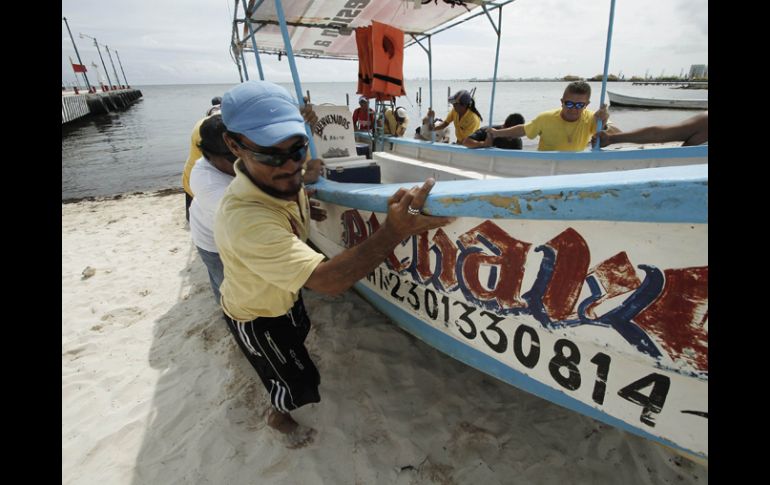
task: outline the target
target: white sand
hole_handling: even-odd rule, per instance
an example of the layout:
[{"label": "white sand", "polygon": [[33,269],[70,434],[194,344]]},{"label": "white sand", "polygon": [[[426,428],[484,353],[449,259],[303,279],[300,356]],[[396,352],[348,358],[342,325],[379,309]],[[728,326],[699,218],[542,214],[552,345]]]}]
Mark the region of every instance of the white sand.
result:
[{"label": "white sand", "polygon": [[[62,205],[62,483],[67,484],[474,484],[659,484],[708,483],[707,468],[688,461],[655,444],[530,395],[487,376],[444,355],[402,331],[353,292],[334,298],[308,292],[304,296],[313,324],[307,345],[320,371],[322,402],[294,413],[297,420],[319,430],[313,445],[293,451],[276,442],[274,432],[265,426],[266,394],[254,371],[231,338],[210,290],[207,274],[192,245],[184,222],[183,194],[168,196],[137,195],[111,200]],[[93,267],[93,276],[83,279],[82,272]]]}]

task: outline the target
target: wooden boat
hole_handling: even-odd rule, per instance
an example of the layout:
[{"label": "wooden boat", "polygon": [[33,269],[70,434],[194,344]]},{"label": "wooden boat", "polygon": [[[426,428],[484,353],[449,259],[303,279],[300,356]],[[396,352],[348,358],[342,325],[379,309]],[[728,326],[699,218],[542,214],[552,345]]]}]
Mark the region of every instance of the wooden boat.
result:
[{"label": "wooden boat", "polygon": [[[438,180],[425,205],[425,213],[457,217],[451,225],[404,240],[380,266],[354,286],[363,296],[400,326],[433,347],[492,376],[555,403],[701,459],[708,458],[708,146],[594,151],[574,153],[479,149],[402,139],[375,140],[372,160],[356,158],[351,123],[331,108],[329,114],[319,107],[324,129],[314,133],[319,154],[326,154],[327,176],[314,186],[328,214],[327,221],[312,223],[311,241],[330,258],[365,239],[384,222],[388,198],[400,187],[416,185],[430,176]],[[314,18],[345,5],[345,1],[294,1],[285,17],[270,1],[250,15],[260,31],[260,50],[280,49],[269,31],[282,27],[292,43],[282,49],[308,55],[320,36]],[[373,19],[388,22],[402,18],[412,22],[405,32],[425,33],[464,12],[429,2],[413,12],[413,2],[383,0],[360,9],[345,27],[356,28]],[[329,36],[318,57],[343,57],[352,35]],[[251,44],[234,40],[234,51],[240,52]],[[478,2],[495,9],[509,2]],[[336,141],[337,147],[323,145],[323,139]],[[479,9],[469,3],[470,16]],[[393,16],[405,8],[410,15]],[[417,26],[415,18],[430,19]]]},{"label": "wooden boat", "polygon": [[708,99],[669,99],[641,97],[628,96],[613,92],[607,91],[611,106],[622,106],[629,107],[652,108],[677,109],[708,109]]}]

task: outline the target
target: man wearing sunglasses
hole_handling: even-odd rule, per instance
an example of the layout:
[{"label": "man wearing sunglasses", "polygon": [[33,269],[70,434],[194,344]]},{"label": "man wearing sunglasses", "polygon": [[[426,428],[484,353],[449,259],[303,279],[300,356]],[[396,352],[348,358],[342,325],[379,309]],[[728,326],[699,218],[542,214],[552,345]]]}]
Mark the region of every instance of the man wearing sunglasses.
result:
[{"label": "man wearing sunglasses", "polygon": [[247,81],[228,91],[223,97],[222,116],[228,131],[223,135],[228,147],[238,158],[234,164],[235,178],[224,194],[215,218],[215,239],[224,268],[224,281],[221,286],[221,302],[227,323],[239,346],[259,375],[269,394],[272,407],[268,415],[268,425],[281,433],[288,447],[304,446],[313,440],[314,430],[299,425],[288,413],[306,404],[319,402],[320,375],[303,344],[311,325],[301,297],[302,286],[326,294],[335,295],[345,291],[379,265],[401,241],[412,235],[446,225],[452,218],[424,216],[420,212],[435,181],[429,178],[421,188],[400,189],[388,200],[388,215],[381,228],[364,241],[328,260],[306,244],[309,231],[310,204],[301,180],[301,170],[308,144],[304,123],[296,104],[284,88],[266,81]]},{"label": "man wearing sunglasses", "polygon": [[516,125],[509,128],[488,130],[489,135],[494,139],[501,136],[514,137],[526,136],[531,139],[539,136],[538,151],[583,151],[587,146],[592,135],[596,133],[597,120],[602,120],[604,130],[609,116],[605,103],[596,113],[585,108],[590,104],[591,87],[586,81],[576,81],[571,83],[566,87],[561,100],[562,107],[558,109],[547,111],[540,114],[529,123]]}]

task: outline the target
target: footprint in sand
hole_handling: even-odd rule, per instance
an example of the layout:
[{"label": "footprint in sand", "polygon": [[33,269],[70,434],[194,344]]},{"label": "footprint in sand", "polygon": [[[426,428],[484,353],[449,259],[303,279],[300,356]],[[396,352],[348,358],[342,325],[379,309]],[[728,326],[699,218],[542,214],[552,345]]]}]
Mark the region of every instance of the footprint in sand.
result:
[{"label": "footprint in sand", "polygon": [[83,356],[78,355],[86,349],[85,345],[80,347],[76,348],[68,351],[62,354],[64,358],[65,357],[68,357],[69,362],[70,361],[74,361]]},{"label": "footprint in sand", "polygon": [[300,449],[308,446],[314,442],[317,431],[313,428],[307,427],[302,425],[298,425],[297,429],[290,433],[282,433],[271,428],[271,431],[278,436],[279,440],[289,449]]},{"label": "footprint in sand", "polygon": [[144,315],[144,309],[137,307],[125,307],[112,310],[102,316],[100,321],[112,323],[113,322],[118,323],[126,327],[130,326],[139,321]]}]

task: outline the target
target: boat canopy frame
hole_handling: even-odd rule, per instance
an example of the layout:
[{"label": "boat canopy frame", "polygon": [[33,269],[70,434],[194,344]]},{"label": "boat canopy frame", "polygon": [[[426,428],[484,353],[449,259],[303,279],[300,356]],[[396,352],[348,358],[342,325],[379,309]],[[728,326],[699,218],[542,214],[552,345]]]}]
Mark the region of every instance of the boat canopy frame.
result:
[{"label": "boat canopy frame", "polygon": [[[242,62],[246,81],[249,77],[244,54],[249,51],[254,53],[261,81],[265,79],[259,54],[286,55],[291,68],[293,82],[300,107],[304,107],[301,82],[296,68],[295,57],[346,60],[358,60],[357,51],[351,49],[353,29],[375,20],[390,24],[402,6],[405,12],[410,4],[414,6],[412,15],[422,8],[433,9],[430,1],[424,4],[419,0],[377,0],[376,11],[357,20],[354,14],[363,12],[370,2],[366,0],[350,2],[323,0],[297,0],[290,3],[291,15],[287,18],[282,1],[248,0],[234,0],[233,29],[231,39],[231,49],[240,74]],[[482,15],[486,15],[497,37],[489,115],[490,126],[493,120],[502,28],[502,8],[517,0],[486,0],[442,1],[453,8],[460,5],[468,11],[457,14],[447,13],[446,7],[435,0],[434,5],[444,8],[443,15],[422,15],[427,18],[422,29],[415,28],[415,22],[404,28],[399,22],[394,25],[405,33],[404,48],[417,44],[425,51],[428,61],[429,93],[429,106],[433,107],[432,47],[431,40],[433,36]],[[615,0],[610,0],[610,8],[600,100],[600,105],[604,105],[614,18]],[[329,50],[301,47],[314,38],[301,35],[301,29],[321,29],[321,35],[333,40],[315,40],[313,45],[327,47],[341,37],[345,37],[337,50]],[[268,27],[279,28],[283,44],[283,49],[274,41],[257,45],[256,35]],[[349,8],[340,10],[330,21],[329,10],[323,11],[324,4],[337,4]],[[300,46],[299,52],[295,52],[289,27]],[[244,37],[240,38],[238,31],[239,23],[244,25]],[[315,146],[310,135],[311,155],[315,157]],[[496,8],[498,15],[497,24],[491,14]],[[263,15],[256,15],[261,7],[268,12]],[[598,140],[592,150],[600,150]],[[431,131],[431,141],[435,142],[435,134]],[[598,121],[597,131],[601,129],[601,121]],[[239,16],[239,5],[244,13]],[[427,39],[427,48],[423,43]]]}]

